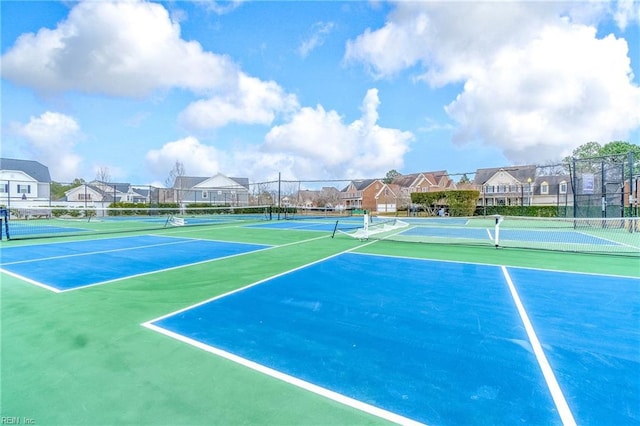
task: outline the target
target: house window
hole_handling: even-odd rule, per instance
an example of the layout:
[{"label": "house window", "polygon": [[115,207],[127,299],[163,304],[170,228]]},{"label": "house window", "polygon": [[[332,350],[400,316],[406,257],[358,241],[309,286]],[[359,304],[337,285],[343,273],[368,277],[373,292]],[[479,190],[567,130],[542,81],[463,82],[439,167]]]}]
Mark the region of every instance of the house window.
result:
[{"label": "house window", "polygon": [[30,194],[30,189],[31,185],[19,185],[21,184],[17,185],[17,192],[21,194]]},{"label": "house window", "polygon": [[559,193],[562,194],[566,194],[567,192],[567,183],[563,181],[564,182],[560,182],[559,187]]},{"label": "house window", "polygon": [[81,201],[91,201],[92,197],[90,193],[85,194],[83,193],[79,193],[78,196],[78,200]]},{"label": "house window", "polygon": [[7,183],[2,183],[4,184],[0,184],[0,193],[8,193],[9,191],[9,184]]},{"label": "house window", "polygon": [[543,182],[540,187],[540,193],[544,195],[549,194],[549,186],[547,182]]},{"label": "house window", "polygon": [[490,186],[490,185],[485,187],[486,191],[484,192],[491,194],[495,192],[494,189],[495,189],[494,186]]}]

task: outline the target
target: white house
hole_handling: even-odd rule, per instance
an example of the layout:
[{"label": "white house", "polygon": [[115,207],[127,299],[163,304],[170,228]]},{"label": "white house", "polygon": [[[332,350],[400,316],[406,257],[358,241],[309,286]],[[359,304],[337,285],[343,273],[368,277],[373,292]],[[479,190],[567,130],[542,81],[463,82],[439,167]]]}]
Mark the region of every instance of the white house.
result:
[{"label": "white house", "polygon": [[228,177],[220,173],[210,177],[195,177],[181,176],[177,177],[172,188],[174,193],[173,197],[178,202],[187,204],[198,203],[216,205],[245,206],[249,204],[249,183],[248,178],[240,178]]},{"label": "white house", "polygon": [[48,206],[50,201],[50,189],[51,179],[48,167],[36,161],[30,160],[25,160],[0,158],[0,205],[11,207],[25,207]]},{"label": "white house", "polygon": [[148,188],[142,190],[143,186],[135,186],[128,183],[107,183],[99,181],[94,181],[75,187],[65,192],[66,202],[75,204],[77,206],[95,206],[106,207],[113,202],[145,203],[149,203],[149,192]]}]

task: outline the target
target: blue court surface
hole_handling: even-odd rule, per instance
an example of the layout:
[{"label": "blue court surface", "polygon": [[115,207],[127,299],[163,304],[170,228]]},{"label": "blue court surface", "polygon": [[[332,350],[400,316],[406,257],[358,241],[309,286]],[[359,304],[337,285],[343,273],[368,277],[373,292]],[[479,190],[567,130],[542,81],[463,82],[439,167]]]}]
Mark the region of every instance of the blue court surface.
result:
[{"label": "blue court surface", "polygon": [[175,268],[264,249],[270,247],[264,245],[214,241],[195,239],[146,235],[140,236],[101,239],[93,240],[2,248],[1,270],[35,284],[57,292],[76,289],[131,277]]},{"label": "blue court surface", "polygon": [[[613,241],[579,232],[548,230],[534,230],[500,229],[500,239],[504,241],[514,241],[574,244],[603,245],[619,246],[620,244]],[[426,227],[414,227],[397,234],[403,236],[430,237],[454,238],[465,239],[493,241],[495,237],[494,233],[494,229],[470,228]]]},{"label": "blue court surface", "polygon": [[575,421],[579,424],[627,424],[640,421],[640,279],[556,272],[485,265],[346,253],[307,266],[149,322],[145,326],[289,382],[393,421],[448,425],[475,424],[560,424]]}]

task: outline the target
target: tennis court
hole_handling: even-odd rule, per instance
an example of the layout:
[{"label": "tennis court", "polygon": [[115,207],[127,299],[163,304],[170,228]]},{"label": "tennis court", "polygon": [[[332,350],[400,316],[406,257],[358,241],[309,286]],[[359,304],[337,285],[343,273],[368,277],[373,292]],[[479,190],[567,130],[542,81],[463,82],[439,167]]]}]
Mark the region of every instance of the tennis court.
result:
[{"label": "tennis court", "polygon": [[308,232],[285,221],[168,228],[110,237],[83,236],[2,242],[2,415],[34,420],[38,424],[549,424],[638,424],[640,415],[640,259],[633,255],[556,252],[485,246],[408,242],[395,239],[358,240],[327,228]]},{"label": "tennis court", "polygon": [[56,292],[76,289],[129,278],[143,274],[155,273],[230,256],[239,255],[269,247],[263,245],[222,242],[189,238],[180,238],[149,235],[144,236],[112,238],[90,241],[47,244],[36,247],[23,247],[7,248],[3,250],[1,263],[2,271],[32,283]]}]

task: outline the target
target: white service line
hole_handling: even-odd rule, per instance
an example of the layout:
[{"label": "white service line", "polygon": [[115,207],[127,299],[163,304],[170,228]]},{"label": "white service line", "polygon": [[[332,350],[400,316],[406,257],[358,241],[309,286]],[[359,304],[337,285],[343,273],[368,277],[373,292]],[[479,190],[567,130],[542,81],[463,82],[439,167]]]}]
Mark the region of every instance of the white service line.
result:
[{"label": "white service line", "polygon": [[574,418],[543,350],[538,338],[521,301],[511,278],[507,270],[506,266],[501,266],[502,271],[506,280],[513,299],[524,326],[535,355],[561,419],[564,426],[575,426],[576,422]]}]

